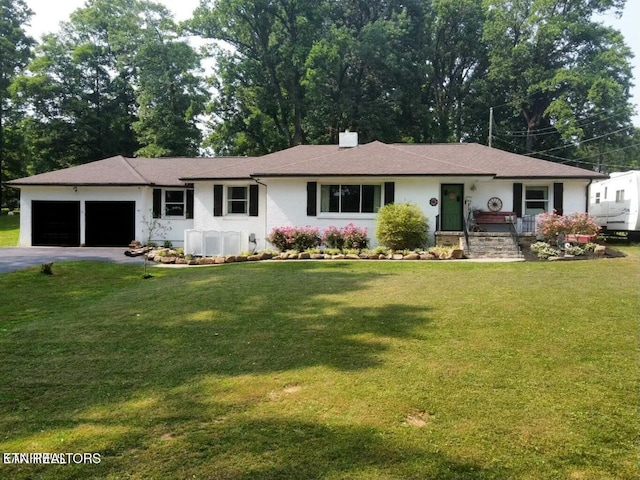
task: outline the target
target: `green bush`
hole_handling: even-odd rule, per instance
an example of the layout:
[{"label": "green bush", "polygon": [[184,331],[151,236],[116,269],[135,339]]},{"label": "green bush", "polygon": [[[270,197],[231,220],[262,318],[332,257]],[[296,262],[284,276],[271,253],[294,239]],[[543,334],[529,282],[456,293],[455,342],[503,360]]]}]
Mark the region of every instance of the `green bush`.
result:
[{"label": "green bush", "polygon": [[415,249],[425,246],[427,242],[428,224],[426,217],[418,206],[413,204],[389,204],[384,206],[378,211],[377,222],[377,230],[376,234],[378,239],[381,244],[393,250]]}]

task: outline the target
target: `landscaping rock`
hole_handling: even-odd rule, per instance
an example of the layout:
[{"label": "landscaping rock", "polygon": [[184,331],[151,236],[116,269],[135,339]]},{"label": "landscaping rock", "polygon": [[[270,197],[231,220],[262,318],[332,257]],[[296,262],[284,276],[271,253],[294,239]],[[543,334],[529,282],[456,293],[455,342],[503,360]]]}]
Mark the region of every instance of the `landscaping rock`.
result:
[{"label": "landscaping rock", "polygon": [[219,256],[214,258],[214,264],[224,264],[226,260],[225,257],[219,257]]},{"label": "landscaping rock", "polygon": [[269,252],[263,252],[259,254],[261,260],[268,260],[273,258],[273,254]]},{"label": "landscaping rock", "polygon": [[180,264],[184,265],[187,264],[187,260],[183,257],[177,257],[175,261],[175,264]]},{"label": "landscaping rock", "polygon": [[404,256],[403,259],[406,260],[418,260],[420,259],[420,255],[419,254],[414,252],[415,253],[410,253]]},{"label": "landscaping rock", "polygon": [[464,255],[464,251],[461,249],[454,249],[451,253],[451,257],[449,258],[456,259],[462,259]]},{"label": "landscaping rock", "polygon": [[310,259],[311,257],[311,255],[307,252],[303,252],[298,255],[298,259]]},{"label": "landscaping rock", "polygon": [[157,258],[156,256],[156,261],[163,264],[172,264],[176,262],[176,258],[178,257],[172,256],[158,256]]},{"label": "landscaping rock", "polygon": [[599,245],[595,247],[594,251],[594,255],[598,257],[602,257],[604,256],[606,251],[606,247],[602,245]]},{"label": "landscaping rock", "polygon": [[337,260],[341,260],[345,259],[345,255],[341,254],[331,255],[331,259]]},{"label": "landscaping rock", "polygon": [[396,260],[402,260],[404,257],[404,255],[400,253],[394,253],[393,255],[392,253],[391,259]]},{"label": "landscaping rock", "polygon": [[[259,261],[261,260],[261,256],[259,255],[251,255],[247,257],[248,262],[249,261]],[[278,257],[277,259],[279,259]]]},{"label": "landscaping rock", "polygon": [[433,260],[437,258],[432,254],[430,253],[422,253],[424,254],[420,254],[420,259],[423,260]]},{"label": "landscaping rock", "polygon": [[202,265],[212,265],[215,263],[215,259],[212,257],[204,257],[199,259],[199,264]]},{"label": "landscaping rock", "polygon": [[235,263],[236,261],[236,256],[229,256],[225,257],[225,263]]},{"label": "landscaping rock", "polygon": [[248,257],[244,255],[240,255],[236,256],[236,261],[239,262],[246,262],[248,259]]},{"label": "landscaping rock", "polygon": [[354,260],[360,260],[360,258],[358,254],[346,254],[345,257],[345,259]]},{"label": "landscaping rock", "polygon": [[321,259],[325,259],[325,255],[324,254],[314,253],[316,254],[311,254],[310,257],[312,259],[320,260]]}]

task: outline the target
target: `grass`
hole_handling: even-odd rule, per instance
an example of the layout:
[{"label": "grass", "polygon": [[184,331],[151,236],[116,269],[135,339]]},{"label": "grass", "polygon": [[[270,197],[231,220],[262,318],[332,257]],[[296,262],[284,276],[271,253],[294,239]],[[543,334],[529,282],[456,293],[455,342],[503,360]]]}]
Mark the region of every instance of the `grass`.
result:
[{"label": "grass", "polygon": [[10,216],[6,215],[0,215],[0,247],[13,247],[17,245],[19,237],[20,217],[19,215]]},{"label": "grass", "polygon": [[627,258],[554,263],[352,262],[266,262],[193,269],[154,269],[154,278],[142,281],[140,267],[90,262],[54,264],[54,276],[41,275],[36,267],[0,275],[0,452],[100,452],[100,465],[1,465],[1,478],[69,479],[74,478],[215,478],[219,479],[310,478],[567,479],[638,478],[638,422],[639,353],[638,308],[639,257],[636,249],[625,247]]}]

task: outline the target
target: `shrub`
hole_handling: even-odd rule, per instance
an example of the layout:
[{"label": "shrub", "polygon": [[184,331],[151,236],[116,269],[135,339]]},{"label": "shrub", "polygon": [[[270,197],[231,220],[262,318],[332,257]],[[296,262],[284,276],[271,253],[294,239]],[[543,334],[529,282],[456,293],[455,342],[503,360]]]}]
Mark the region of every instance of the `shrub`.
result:
[{"label": "shrub", "polygon": [[389,204],[384,206],[378,211],[377,224],[377,236],[380,243],[391,249],[395,250],[412,249],[421,247],[425,245],[427,241],[428,224],[426,218],[423,213],[417,205],[409,204]]},{"label": "shrub", "polygon": [[561,252],[558,250],[552,247],[546,242],[536,242],[530,246],[530,250],[535,254],[536,254],[538,258],[543,259],[547,259],[550,257],[554,257],[561,256]]},{"label": "shrub", "polygon": [[351,223],[341,229],[340,232],[343,238],[343,248],[359,250],[368,248],[369,243],[369,239],[367,235],[367,228],[363,227],[363,228],[358,227]]},{"label": "shrub", "polygon": [[281,252],[289,250],[304,251],[311,248],[319,247],[321,240],[318,228],[308,226],[304,227],[275,227],[266,239]]},{"label": "shrub", "polygon": [[560,234],[583,234],[592,235],[598,232],[600,228],[589,214],[585,213],[575,213],[564,216],[559,215],[554,211],[553,212],[540,214],[537,220],[537,226],[539,231],[545,239],[554,239]]},{"label": "shrub", "polygon": [[344,244],[344,238],[341,232],[336,226],[331,226],[324,230],[323,234],[322,241],[328,248],[335,249],[342,249]]}]

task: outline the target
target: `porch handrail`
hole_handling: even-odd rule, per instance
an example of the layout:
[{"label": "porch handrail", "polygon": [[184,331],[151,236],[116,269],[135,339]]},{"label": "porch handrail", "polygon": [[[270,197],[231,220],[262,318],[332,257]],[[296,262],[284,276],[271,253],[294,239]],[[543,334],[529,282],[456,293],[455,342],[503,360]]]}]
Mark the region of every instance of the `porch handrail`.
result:
[{"label": "porch handrail", "polygon": [[463,231],[465,239],[465,253],[470,255],[469,234],[469,229],[470,217],[472,213],[471,209],[469,207],[468,203],[465,201],[463,205]]},{"label": "porch handrail", "polygon": [[517,230],[517,215],[516,217],[515,215],[510,217],[507,223],[509,224],[509,230],[515,246],[519,249],[519,238]]}]

